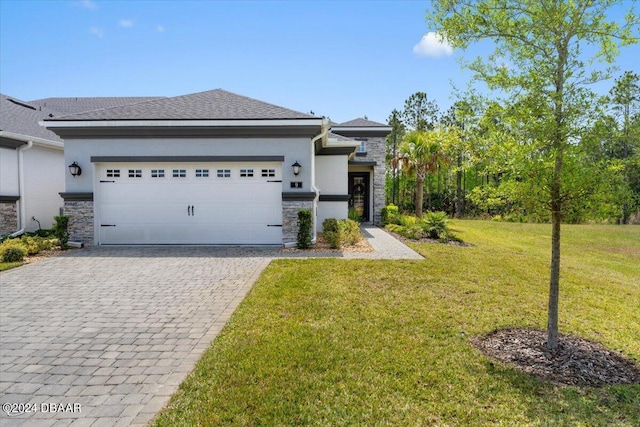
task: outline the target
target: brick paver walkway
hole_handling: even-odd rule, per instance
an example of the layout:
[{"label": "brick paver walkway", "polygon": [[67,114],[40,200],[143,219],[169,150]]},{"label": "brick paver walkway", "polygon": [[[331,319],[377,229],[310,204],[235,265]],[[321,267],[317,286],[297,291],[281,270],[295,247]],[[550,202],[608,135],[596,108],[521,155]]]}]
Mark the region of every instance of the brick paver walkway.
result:
[{"label": "brick paver walkway", "polygon": [[[95,248],[45,260],[1,273],[0,279],[0,403],[35,404],[35,407],[17,408],[37,411],[9,417],[4,406],[0,418],[0,426],[107,426],[144,425],[163,407],[223,326],[269,261],[274,250],[177,247],[146,247],[142,248]],[[52,409],[64,411],[51,413]]]},{"label": "brick paver walkway", "polygon": [[[271,259],[290,256],[273,248],[157,247],[104,247],[84,249],[0,273],[0,404],[15,404],[0,411],[0,426],[123,426],[147,424],[167,402],[224,325]],[[371,226],[363,226],[363,233],[377,252],[366,254],[326,254],[348,258],[419,259],[419,255],[382,230]],[[13,409],[28,413],[7,415]]]}]

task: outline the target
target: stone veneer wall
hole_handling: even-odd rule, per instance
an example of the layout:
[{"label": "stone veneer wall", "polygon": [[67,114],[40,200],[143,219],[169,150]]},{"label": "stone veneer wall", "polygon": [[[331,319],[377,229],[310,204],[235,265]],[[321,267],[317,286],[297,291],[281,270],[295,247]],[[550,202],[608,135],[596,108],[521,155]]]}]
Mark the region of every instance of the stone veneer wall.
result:
[{"label": "stone veneer wall", "polygon": [[308,209],[312,211],[314,224],[312,228],[315,227],[315,223],[314,200],[282,200],[283,220],[283,244],[296,243],[298,230],[298,211],[302,209]]},{"label": "stone veneer wall", "polygon": [[64,211],[65,215],[70,217],[68,226],[69,240],[72,241],[82,242],[86,245],[94,245],[94,213],[93,208],[94,202],[91,200],[65,200],[64,205]]},{"label": "stone veneer wall", "polygon": [[0,202],[0,236],[8,235],[18,230],[18,218],[17,203],[14,201],[7,202]]},{"label": "stone veneer wall", "polygon": [[[386,200],[385,187],[385,180],[386,168],[385,161],[386,155],[385,151],[386,141],[386,137],[374,137],[368,136],[366,145],[367,149],[366,155],[357,155],[352,159],[353,163],[357,165],[358,162],[377,162],[373,167],[372,184],[373,211],[372,220],[375,225],[381,225],[381,213],[382,209],[385,205]],[[357,140],[358,136],[349,136]]]}]

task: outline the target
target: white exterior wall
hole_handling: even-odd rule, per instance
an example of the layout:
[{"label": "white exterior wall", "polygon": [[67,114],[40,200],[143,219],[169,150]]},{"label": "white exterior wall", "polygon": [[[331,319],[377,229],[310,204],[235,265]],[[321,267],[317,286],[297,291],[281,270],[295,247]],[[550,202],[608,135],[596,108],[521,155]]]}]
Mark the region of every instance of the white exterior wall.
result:
[{"label": "white exterior wall", "polygon": [[316,162],[316,187],[320,190],[320,194],[343,195],[348,193],[348,158],[346,155],[334,156],[321,156],[315,156]]},{"label": "white exterior wall", "polygon": [[[75,178],[66,172],[66,192],[94,192],[94,167],[91,162],[91,156],[270,156],[285,156],[282,166],[283,192],[298,191],[309,192],[311,182],[311,166],[309,162],[311,150],[310,138],[298,137],[286,138],[211,138],[121,139],[65,139],[65,164],[70,164],[75,161],[82,167],[82,174]],[[302,167],[299,176],[294,176],[291,165],[297,161]],[[294,190],[290,189],[290,181],[303,181],[303,188]]]},{"label": "white exterior wall", "polygon": [[18,172],[18,158],[16,149],[0,148],[0,195],[5,196],[15,196],[19,195]]},{"label": "white exterior wall", "polygon": [[64,205],[59,193],[64,191],[65,170],[64,155],[62,150],[43,147],[34,144],[32,148],[23,152],[23,157],[25,173],[24,194],[22,199],[25,204],[25,231],[37,231],[38,223],[32,220],[33,216],[40,222],[43,229],[50,229],[54,222],[53,216],[59,215],[59,209]]},{"label": "white exterior wall", "polygon": [[[316,162],[316,185],[320,191],[320,195],[344,195],[348,194],[348,156],[344,155],[334,156],[321,156],[315,156]],[[348,217],[348,201],[319,201],[317,209],[317,214],[316,231],[322,231],[322,224],[325,219],[332,218],[343,219]]]},{"label": "white exterior wall", "polygon": [[316,230],[320,232],[322,231],[322,224],[324,220],[329,218],[344,219],[348,217],[348,202],[344,201],[322,201],[318,203],[318,220],[316,224]]}]

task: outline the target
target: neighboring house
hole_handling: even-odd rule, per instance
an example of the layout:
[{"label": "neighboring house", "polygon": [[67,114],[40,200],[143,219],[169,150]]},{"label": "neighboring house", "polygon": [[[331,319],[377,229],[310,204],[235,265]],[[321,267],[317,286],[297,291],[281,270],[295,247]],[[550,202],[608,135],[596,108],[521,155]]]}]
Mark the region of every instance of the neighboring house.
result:
[{"label": "neighboring house", "polygon": [[[41,124],[65,140],[65,165],[77,163],[82,171],[76,177],[67,172],[63,196],[65,214],[70,216],[70,239],[90,244],[276,244],[295,245],[297,231],[297,214],[300,209],[310,209],[314,213],[315,229],[320,231],[323,220],[330,217],[346,218],[350,204],[367,221],[379,222],[381,209],[384,204],[385,136],[392,130],[388,126],[362,119],[331,126],[327,120],[217,89],[199,93],[169,98],[151,98],[129,104],[80,112],[80,107],[67,115],[45,118]],[[47,105],[67,105],[64,97],[37,101]]]},{"label": "neighboring house", "polygon": [[62,139],[54,133],[38,125],[39,121],[54,114],[52,110],[4,95],[0,95],[0,236],[38,230],[40,226],[45,229],[51,228],[55,215],[58,215],[63,204],[58,192],[64,191],[64,177],[65,169]]}]

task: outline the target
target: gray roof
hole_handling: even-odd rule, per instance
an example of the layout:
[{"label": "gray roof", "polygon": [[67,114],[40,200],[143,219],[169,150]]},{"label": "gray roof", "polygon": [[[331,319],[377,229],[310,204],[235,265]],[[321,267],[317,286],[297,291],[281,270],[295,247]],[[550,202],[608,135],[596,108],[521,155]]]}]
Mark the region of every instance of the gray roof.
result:
[{"label": "gray roof", "polygon": [[239,95],[219,89],[169,98],[154,99],[129,105],[113,107],[57,117],[49,120],[81,121],[88,120],[214,120],[237,119],[243,120],[256,119],[305,119],[317,117]]},{"label": "gray roof", "polygon": [[0,93],[0,130],[10,132],[27,136],[36,137],[53,141],[62,142],[62,139],[54,133],[38,125],[38,122],[46,118],[51,114],[56,115],[54,111],[34,105]]},{"label": "gray roof", "polygon": [[126,105],[158,99],[163,99],[166,97],[51,97],[32,101],[29,101],[30,104],[48,108],[57,112],[56,116],[59,116],[99,109],[109,108]]},{"label": "gray roof", "polygon": [[338,134],[332,133],[334,132],[329,132],[328,134],[328,138],[334,139],[340,142],[344,142],[361,143],[351,138],[346,137]]},{"label": "gray roof", "polygon": [[335,127],[388,127],[388,125],[377,122],[362,118],[357,118],[352,120],[335,125]]}]

